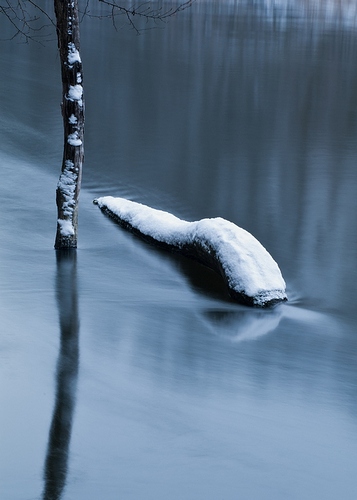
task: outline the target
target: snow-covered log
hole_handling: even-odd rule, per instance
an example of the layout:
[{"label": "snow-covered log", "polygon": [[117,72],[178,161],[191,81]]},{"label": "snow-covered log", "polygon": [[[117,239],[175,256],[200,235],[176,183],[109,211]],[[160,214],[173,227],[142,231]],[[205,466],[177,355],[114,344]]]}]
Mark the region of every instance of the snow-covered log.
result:
[{"label": "snow-covered log", "polygon": [[226,282],[231,296],[239,302],[256,307],[268,307],[287,300],[285,289],[286,285],[277,264],[263,246],[249,232],[222,218],[208,218],[193,222],[184,221],[169,213],[146,206],[126,199],[107,196],[94,200],[101,210],[122,226],[153,244],[171,250],[176,251],[193,258],[208,266],[221,274]]}]

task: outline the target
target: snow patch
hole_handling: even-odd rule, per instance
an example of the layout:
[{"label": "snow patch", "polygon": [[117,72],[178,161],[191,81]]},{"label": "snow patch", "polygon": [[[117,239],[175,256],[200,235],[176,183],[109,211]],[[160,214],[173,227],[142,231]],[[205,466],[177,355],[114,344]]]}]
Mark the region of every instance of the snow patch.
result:
[{"label": "snow patch", "polygon": [[199,221],[191,222],[182,220],[169,213],[121,198],[108,196],[95,200],[99,207],[104,209],[137,230],[143,235],[154,239],[159,242],[181,249],[189,246],[195,249],[199,248],[209,257],[216,261],[230,288],[234,293],[249,297],[254,305],[263,306],[271,302],[286,300],[285,283],[277,264],[271,256],[258,240],[247,231],[222,218],[203,219]]},{"label": "snow patch", "polygon": [[67,57],[69,65],[73,66],[72,65],[77,62],[81,64],[81,60],[79,52],[76,48],[74,43],[72,42],[71,41],[68,45],[68,55]]},{"label": "snow patch", "polygon": [[74,235],[74,229],[71,221],[69,220],[58,219],[58,221],[60,232],[62,236],[70,236]]},{"label": "snow patch", "polygon": [[77,118],[72,114],[69,118],[68,120],[70,124],[75,125],[77,122]]},{"label": "snow patch", "polygon": [[[70,169],[74,167],[74,163],[70,160],[67,160],[66,159],[65,164],[66,169]],[[72,174],[72,172],[68,172],[68,176],[70,174]]]},{"label": "snow patch", "polygon": [[73,133],[68,135],[67,141],[70,145],[74,146],[78,146],[82,145],[82,141],[78,136],[78,132],[76,131]]},{"label": "snow patch", "polygon": [[78,101],[79,105],[82,106],[83,87],[80,85],[78,84],[74,86],[71,85],[69,88],[68,94],[67,95],[67,99],[71,101]]},{"label": "snow patch", "polygon": [[57,187],[61,192],[64,198],[63,209],[64,216],[68,217],[72,217],[75,205],[75,201],[74,197],[75,193],[77,180],[78,176],[72,169],[74,168],[74,163],[70,160],[66,160],[65,165],[65,169],[61,174],[58,182]]}]

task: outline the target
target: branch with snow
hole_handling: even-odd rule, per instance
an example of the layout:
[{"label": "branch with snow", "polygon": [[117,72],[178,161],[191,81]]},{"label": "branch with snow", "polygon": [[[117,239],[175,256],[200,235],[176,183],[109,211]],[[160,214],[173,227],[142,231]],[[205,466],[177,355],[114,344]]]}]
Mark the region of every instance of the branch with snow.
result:
[{"label": "branch with snow", "polygon": [[150,242],[164,248],[176,251],[193,258],[208,266],[221,274],[226,282],[231,296],[239,302],[256,307],[268,307],[287,300],[285,289],[286,285],[278,265],[264,247],[249,232],[222,218],[203,219],[195,222],[184,221],[167,212],[154,209],[144,205],[121,198],[107,196],[94,200],[101,210],[121,225]]}]

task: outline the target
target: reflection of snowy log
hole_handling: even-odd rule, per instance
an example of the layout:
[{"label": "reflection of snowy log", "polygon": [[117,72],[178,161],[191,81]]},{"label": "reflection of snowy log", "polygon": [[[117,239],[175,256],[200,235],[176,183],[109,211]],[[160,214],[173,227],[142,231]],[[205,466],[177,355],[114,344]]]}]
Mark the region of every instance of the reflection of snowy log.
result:
[{"label": "reflection of snowy log", "polygon": [[235,343],[254,340],[265,335],[273,331],[278,327],[283,314],[283,308],[275,308],[268,311],[254,310],[250,310],[242,308],[237,309],[227,310],[222,309],[218,310],[212,309],[208,310],[203,313],[203,317],[206,325],[213,334],[231,341]]},{"label": "reflection of snowy log", "polygon": [[200,261],[220,273],[224,278],[232,297],[238,301],[250,305],[260,307],[267,307],[286,300],[285,285],[279,267],[262,245],[249,233],[230,222],[221,218],[205,219],[194,222],[188,222],[180,219],[169,213],[154,209],[138,203],[119,198],[109,196],[100,198],[94,201],[103,211],[121,225],[135,233],[151,243],[170,250],[176,251]]}]

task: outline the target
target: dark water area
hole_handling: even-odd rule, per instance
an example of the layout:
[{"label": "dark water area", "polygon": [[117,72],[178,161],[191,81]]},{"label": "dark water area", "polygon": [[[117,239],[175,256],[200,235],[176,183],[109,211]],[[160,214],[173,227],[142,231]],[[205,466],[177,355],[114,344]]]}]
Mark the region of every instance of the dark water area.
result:
[{"label": "dark water area", "polygon": [[[59,66],[56,45],[0,41],[0,203],[0,498],[5,500],[96,499],[316,500],[357,499],[357,313],[355,302],[357,291],[357,26],[356,7],[333,11],[333,3],[288,1],[284,2],[199,2],[168,23],[138,35],[126,27],[115,32],[109,20],[84,19],[82,26],[82,52],[86,106],[86,157],[81,198],[78,252],[60,257],[53,249],[56,217],[55,190],[60,168],[62,135]],[[171,212],[188,220],[222,215],[255,235],[278,262],[287,283],[289,302],[272,310],[255,310],[231,302],[218,276],[196,263],[154,249],[113,224],[92,203],[94,196],[118,195]],[[0,14],[1,38],[11,31]]]}]

